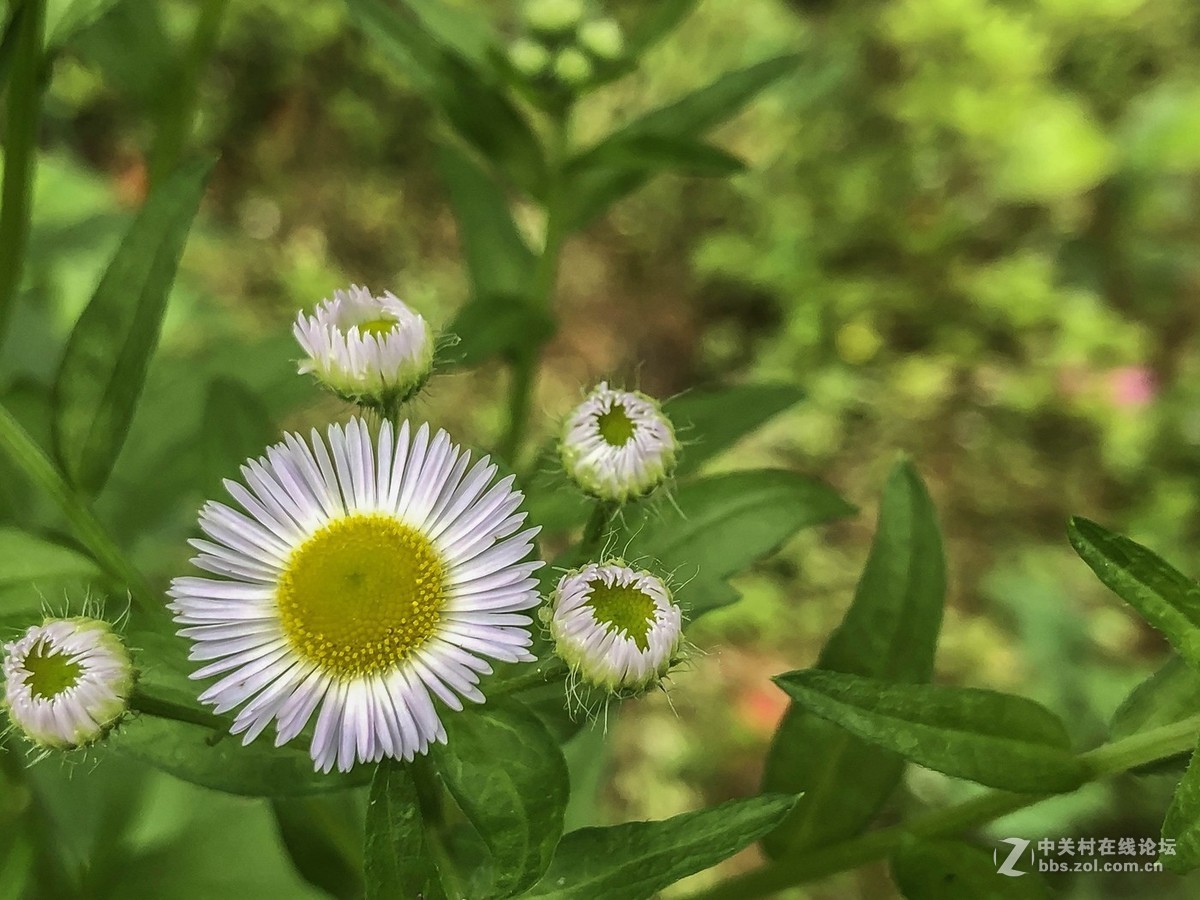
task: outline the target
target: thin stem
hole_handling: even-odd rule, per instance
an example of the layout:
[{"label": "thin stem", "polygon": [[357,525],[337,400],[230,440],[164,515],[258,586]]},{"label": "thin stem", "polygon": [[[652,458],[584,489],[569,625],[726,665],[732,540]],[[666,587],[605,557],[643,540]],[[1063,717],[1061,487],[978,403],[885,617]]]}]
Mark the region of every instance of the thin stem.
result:
[{"label": "thin stem", "polygon": [[[567,234],[561,208],[563,201],[563,168],[569,145],[569,112],[555,120],[548,157],[549,183],[546,204],[546,231],[544,245],[535,270],[530,301],[535,307],[546,308],[551,306],[557,279],[562,246]],[[509,392],[507,429],[498,447],[498,454],[515,467],[524,442],[541,350],[540,346],[529,346],[514,356],[511,362],[512,374]]]},{"label": "thin stem", "polygon": [[176,73],[175,89],[167,93],[151,153],[150,174],[152,184],[159,181],[174,168],[183,152],[192,133],[201,77],[214,49],[228,0],[206,0],[199,13],[189,48]]},{"label": "thin stem", "polygon": [[526,690],[540,687],[560,678],[565,678],[569,673],[568,665],[556,656],[540,661],[536,666],[528,667],[519,675],[497,684],[489,689],[489,696],[493,697],[516,693]]},{"label": "thin stem", "polygon": [[583,561],[591,560],[603,547],[603,543],[606,536],[608,527],[620,507],[617,502],[600,500],[596,502],[585,528],[578,550],[579,555]]},{"label": "thin stem", "polygon": [[33,181],[36,162],[36,151],[43,96],[45,57],[43,51],[43,38],[46,0],[25,0],[15,6],[12,26],[16,27],[13,66],[8,92],[4,126],[4,158],[3,183],[0,187],[0,346],[3,342],[21,281],[29,239]]},{"label": "thin stem", "polygon": [[130,709],[139,713],[205,727],[223,734],[228,730],[228,722],[214,714],[143,693],[141,690],[136,689],[130,699]]},{"label": "thin stem", "polygon": [[[908,822],[872,832],[788,859],[775,861],[694,895],[690,900],[749,900],[857,867],[890,856],[910,837],[935,837],[951,835],[983,825],[1011,812],[1034,805],[1057,794],[1017,794],[1001,791],[988,791],[975,797],[945,809],[925,813]],[[1080,755],[1094,781],[1195,748],[1200,727],[1200,714],[1096,748]]]},{"label": "thin stem", "polygon": [[76,536],[106,573],[129,590],[134,599],[145,612],[160,615],[165,614],[165,608],[157,602],[154,593],[142,575],[125,556],[95,516],[90,507],[67,483],[44,452],[6,409],[0,404],[0,449],[39,487],[57,504],[70,523]]}]

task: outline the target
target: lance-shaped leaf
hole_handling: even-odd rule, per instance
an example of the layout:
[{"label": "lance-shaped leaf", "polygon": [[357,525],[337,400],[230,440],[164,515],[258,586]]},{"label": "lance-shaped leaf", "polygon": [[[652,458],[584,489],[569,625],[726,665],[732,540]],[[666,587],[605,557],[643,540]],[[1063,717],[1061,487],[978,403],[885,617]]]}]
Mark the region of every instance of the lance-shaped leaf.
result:
[{"label": "lance-shaped leaf", "polygon": [[489,701],[484,707],[446,719],[448,744],[434,746],[435,762],[449,791],[485,842],[491,854],[494,874],[493,895],[508,898],[535,883],[548,868],[561,836],[569,788],[566,764],[558,744],[538,717],[516,702]]},{"label": "lance-shaped leaf", "polygon": [[697,0],[658,0],[658,2],[644,5],[641,17],[631,30],[628,42],[628,55],[632,58],[640,58],[644,52],[671,32],[690,14],[697,4]]},{"label": "lance-shaped leaf", "polygon": [[89,578],[99,574],[96,564],[89,558],[77,551],[17,529],[0,527],[0,587],[27,584],[31,585],[73,578]]},{"label": "lance-shaped leaf", "polygon": [[259,797],[285,797],[340,790],[366,783],[365,770],[333,775],[314,772],[311,758],[303,746],[289,745],[277,749],[262,741],[243,746],[239,738],[224,735],[210,727],[148,715],[141,715],[113,732],[105,742],[106,748],[153,766],[186,781],[226,793]]},{"label": "lance-shaped leaf", "polygon": [[551,900],[647,900],[663,888],[730,857],[776,826],[791,807],[794,797],[766,794],[654,822],[634,822],[603,828],[585,828],[565,835],[547,873],[524,897]]},{"label": "lance-shaped leaf", "polygon": [[157,345],[165,307],[182,251],[212,166],[211,160],[184,166],[154,190],[126,234],[69,339],[56,380],[54,434],[58,458],[74,484],[89,494],[98,492],[107,479],[124,442],[145,378],[147,367]]},{"label": "lance-shaped leaf", "polygon": [[1165,840],[1174,842],[1174,853],[1164,853],[1159,857],[1164,867],[1181,874],[1188,873],[1200,865],[1200,760],[1200,753],[1194,752],[1190,763],[1171,801],[1162,828],[1162,836]]},{"label": "lance-shaped leaf", "polygon": [[[965,842],[948,840],[924,840],[907,843],[891,860],[891,870],[896,883],[906,900],[960,900],[964,898],[987,898],[991,900],[1043,900],[1051,895],[1038,873],[1022,866],[1032,865],[1028,857],[1014,864],[1014,870],[1023,873],[1018,876],[999,873],[992,854]],[[1000,844],[998,851],[1001,862],[1010,850],[1008,844]]]},{"label": "lance-shaped leaf", "polygon": [[[820,654],[818,668],[904,682],[926,682],[931,677],[945,594],[945,563],[935,509],[919,477],[910,464],[902,461],[893,469],[884,490],[872,548],[849,611]],[[799,793],[803,795],[784,824],[763,842],[769,854],[777,857],[858,834],[876,816],[901,779],[904,762],[900,755],[859,738],[797,704],[791,704],[776,733],[765,765],[763,790]]]},{"label": "lance-shaped leaf", "polygon": [[1071,752],[1070,739],[1061,721],[1043,706],[1025,698],[986,690],[929,685],[895,684],[843,673],[809,670],[778,676],[775,681],[798,703],[818,716],[826,718],[858,737],[899,754],[913,762],[949,775],[1005,790],[1034,793],[1071,791],[1087,778],[1087,767]]},{"label": "lance-shaped leaf", "polygon": [[394,900],[398,898],[421,898],[425,900],[445,900],[441,882],[427,842],[417,789],[409,767],[398,760],[386,758],[377,766],[371,785],[366,822],[364,860],[365,900]]},{"label": "lance-shaped leaf", "polygon": [[1200,584],[1182,574],[1150,550],[1087,519],[1076,517],[1070,521],[1068,530],[1072,546],[1103,583],[1140,613],[1151,625],[1162,632],[1180,656],[1195,668],[1200,669]]},{"label": "lance-shaped leaf", "polygon": [[1200,711],[1200,675],[1180,659],[1172,656],[1161,668],[1134,688],[1114,713],[1110,726],[1110,739],[1120,740],[1141,732],[1182,721]]},{"label": "lance-shaped leaf", "polygon": [[651,137],[692,143],[707,131],[731,117],[762,90],[796,67],[799,61],[797,55],[785,55],[722,75],[717,80],[674,103],[636,119],[572,161],[575,174],[572,180],[569,212],[566,218],[572,230],[584,227],[616,201],[643,184],[651,173],[643,166],[628,167],[604,161],[609,146],[631,143]]},{"label": "lance-shaped leaf", "polygon": [[312,796],[272,799],[271,807],[279,834],[286,851],[297,871],[305,880],[339,900],[359,900],[363,895],[363,818],[360,797],[357,793],[339,792]]}]

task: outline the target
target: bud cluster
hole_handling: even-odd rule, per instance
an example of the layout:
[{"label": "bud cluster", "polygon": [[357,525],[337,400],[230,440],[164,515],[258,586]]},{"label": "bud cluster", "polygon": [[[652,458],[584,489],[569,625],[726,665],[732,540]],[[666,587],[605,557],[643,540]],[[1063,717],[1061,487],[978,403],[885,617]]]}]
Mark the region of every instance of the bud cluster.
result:
[{"label": "bud cluster", "polygon": [[611,18],[591,15],[584,0],[526,0],[522,9],[522,23],[526,32],[514,40],[508,49],[508,60],[514,71],[534,87],[549,92],[573,94],[581,91],[621,60],[625,50],[621,27]]}]

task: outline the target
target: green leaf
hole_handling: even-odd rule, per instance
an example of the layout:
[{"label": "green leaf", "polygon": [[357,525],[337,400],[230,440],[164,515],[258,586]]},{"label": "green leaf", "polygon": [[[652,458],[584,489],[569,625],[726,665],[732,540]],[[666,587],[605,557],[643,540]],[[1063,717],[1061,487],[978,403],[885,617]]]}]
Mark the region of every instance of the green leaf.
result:
[{"label": "green leaf", "polygon": [[90,578],[99,574],[96,564],[82,553],[15,528],[0,528],[0,587],[28,584],[34,585],[46,582],[74,578]]},{"label": "green leaf", "polygon": [[647,134],[630,136],[626,139],[607,142],[587,154],[568,163],[568,173],[576,174],[594,169],[613,169],[650,174],[666,170],[678,170],[688,174],[709,177],[725,177],[745,171],[745,163],[726,151],[695,139]]},{"label": "green leaf", "polygon": [[[686,482],[677,489],[673,507],[643,508],[627,514],[626,532],[633,536],[631,557],[647,556],[656,560],[662,571],[674,572],[682,582],[698,574],[700,582],[722,581],[777,550],[789,537],[802,528],[828,522],[854,512],[854,508],[822,482],[785,470],[751,470],[717,475]],[[679,602],[692,617],[706,610],[688,600],[690,585],[680,590]]]},{"label": "green leaf", "polygon": [[270,802],[280,837],[295,868],[305,880],[339,900],[358,900],[363,894],[363,824],[361,804],[356,801],[361,793],[341,793],[293,798],[276,798]]},{"label": "green leaf", "polygon": [[452,147],[442,147],[438,153],[438,163],[450,192],[450,198],[458,224],[458,234],[475,298],[499,296],[527,298],[537,265],[537,259],[517,230],[503,192],[489,176],[464,153]]},{"label": "green leaf", "polygon": [[1161,854],[1160,859],[1165,868],[1180,874],[1185,874],[1200,866],[1200,753],[1193,753],[1190,763],[1171,801],[1162,828],[1162,838],[1175,841],[1175,854]]},{"label": "green leaf", "polygon": [[167,299],[185,242],[212,167],[211,160],[181,168],[153,192],[131,226],[69,338],[55,386],[55,442],[59,459],[72,482],[88,493],[97,493],[106,481],[123,444],[144,382],[148,363],[156,348]]},{"label": "green leaf", "polygon": [[768,421],[803,399],[805,393],[795,385],[780,383],[743,384],[708,391],[690,391],[667,400],[663,407],[675,428],[678,437],[684,445],[676,471],[676,477],[683,477],[697,471],[704,463],[722,454]]},{"label": "green leaf", "polygon": [[365,900],[395,900],[399,898],[419,897],[423,900],[445,900],[438,873],[427,846],[417,790],[410,768],[400,761],[386,758],[377,766],[371,786],[366,822],[364,878],[366,883]]},{"label": "green leaf", "polygon": [[594,162],[603,157],[607,147],[652,136],[665,139],[694,140],[732,116],[762,90],[795,68],[801,59],[796,55],[785,55],[722,75],[717,80],[668,106],[648,113],[615,132],[595,147],[578,157],[577,163],[582,171],[572,182],[570,210],[566,218],[572,230],[583,228],[618,199],[633,191],[647,180],[649,173],[643,169],[606,168]]},{"label": "green leaf", "polygon": [[23,3],[10,4],[10,13],[7,18],[3,33],[0,37],[0,93],[4,89],[15,58],[22,17],[29,14],[29,8]]},{"label": "green leaf", "polygon": [[204,465],[203,487],[212,488],[220,485],[222,478],[234,476],[238,469],[248,458],[261,456],[266,446],[278,436],[269,413],[260,398],[243,383],[230,378],[218,377],[211,383],[206,397],[202,425],[197,440]]},{"label": "green leaf", "polygon": [[[976,900],[1032,900],[1050,897],[1048,889],[1036,871],[1025,870],[1020,878],[1000,874],[991,854],[978,847],[960,841],[946,840],[924,840],[907,843],[891,861],[892,875],[903,896],[909,900],[960,900],[967,897]],[[998,853],[1007,854],[1007,845],[1001,844]]]},{"label": "green leaf", "polygon": [[365,783],[365,771],[361,769],[346,775],[316,773],[307,751],[295,745],[273,748],[269,742],[258,741],[244,747],[236,736],[220,735],[212,729],[200,725],[142,714],[113,732],[104,745],[120,754],[142,761],[186,781],[231,794],[261,797],[293,796],[339,790]]},{"label": "green leaf", "polygon": [[1096,523],[1076,516],[1069,523],[1068,531],[1072,546],[1103,583],[1140,613],[1151,625],[1162,632],[1179,655],[1195,668],[1200,669],[1200,584],[1182,574],[1151,551],[1127,538],[1108,531]]},{"label": "green leaf", "polygon": [[[927,682],[932,674],[945,594],[945,560],[934,507],[916,471],[905,461],[894,467],[884,490],[872,548],[849,611],[820,654],[818,668],[874,677],[889,681]],[[900,755],[863,740],[793,703],[780,723],[768,755],[763,779],[763,791],[782,791],[803,794],[786,822],[764,841],[764,847],[773,858],[854,836],[872,821],[900,781],[904,763]]]},{"label": "green leaf", "polygon": [[493,894],[507,898],[534,884],[548,868],[561,835],[569,788],[566,764],[558,744],[540,720],[518,703],[489,701],[483,708],[446,718],[447,744],[434,747],[434,760],[448,790],[481,836],[491,853],[495,875]]},{"label": "green leaf", "polygon": [[430,35],[442,44],[452,49],[479,68],[487,66],[491,49],[496,43],[496,38],[484,17],[456,6],[437,0],[402,0],[402,5],[410,9],[419,19]]},{"label": "green leaf", "polygon": [[1138,733],[1182,721],[1200,710],[1200,675],[1177,657],[1171,657],[1160,669],[1136,687],[1117,709],[1110,724],[1110,738],[1116,741]]},{"label": "green leaf", "polygon": [[104,16],[120,0],[68,0],[57,2],[52,1],[48,8],[47,19],[48,49],[59,50],[67,46],[75,36]]},{"label": "green leaf", "polygon": [[895,752],[920,765],[954,776],[1005,790],[1034,793],[1072,791],[1087,779],[1087,767],[1071,752],[1069,736],[1060,720],[1043,706],[1025,698],[985,690],[929,685],[898,684],[836,672],[805,670],[779,676],[774,680],[799,704],[861,738]]},{"label": "green leaf", "polygon": [[501,90],[486,80],[487,76],[452,48],[441,44],[412,9],[393,9],[379,0],[348,0],[353,19],[402,70],[434,106],[439,109],[462,138],[481,152],[485,158],[496,163],[515,183],[534,196],[540,195],[545,182],[546,166],[543,150],[525,118]]},{"label": "green leaf", "polygon": [[603,828],[587,828],[569,833],[563,839],[546,876],[522,897],[561,900],[643,900],[685,877],[708,868],[737,853],[777,825],[791,808],[794,797],[766,795],[729,802],[696,812],[686,813],[662,821],[634,822]]},{"label": "green leaf", "polygon": [[458,336],[459,342],[453,350],[453,361],[456,366],[470,367],[497,356],[507,356],[548,340],[556,330],[555,319],[545,310],[531,305],[520,297],[491,295],[472,300],[462,307],[456,317],[446,330]]}]

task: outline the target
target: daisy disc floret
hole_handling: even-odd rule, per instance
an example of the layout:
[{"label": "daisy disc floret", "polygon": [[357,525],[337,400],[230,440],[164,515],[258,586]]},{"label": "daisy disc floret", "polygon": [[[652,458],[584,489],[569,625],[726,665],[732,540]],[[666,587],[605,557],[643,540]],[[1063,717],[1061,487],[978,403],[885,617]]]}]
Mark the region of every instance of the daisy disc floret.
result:
[{"label": "daisy disc floret", "polygon": [[615,559],[601,564],[593,563],[565,575],[556,586],[548,613],[548,625],[558,655],[585,683],[611,691],[640,691],[658,682],[667,673],[677,656],[682,640],[682,615],[663,580],[648,572],[636,570]]},{"label": "daisy disc floret", "polygon": [[47,619],[43,624],[29,628],[18,640],[4,645],[5,706],[14,725],[35,745],[44,749],[66,750],[90,745],[103,737],[126,713],[134,681],[134,671],[127,649],[108,623],[90,617]]},{"label": "daisy disc floret", "polygon": [[433,367],[435,341],[429,325],[423,317],[389,292],[375,297],[364,287],[352,286],[348,291],[336,291],[333,298],[321,301],[311,315],[299,312],[292,331],[307,357],[299,363],[299,373],[311,373],[341,397],[361,405],[389,410],[413,396],[429,377]]},{"label": "daisy disc floret", "polygon": [[492,670],[488,660],[531,661],[529,617],[521,613],[539,602],[533,574],[542,564],[530,558],[537,528],[522,529],[525,518],[512,476],[496,481],[497,468],[486,457],[474,463],[444,432],[384,422],[375,438],[360,419],[352,419],[347,426],[332,425],[324,436],[314,430],[308,442],[293,434],[241,468],[244,483],[224,483],[241,510],[211,501],[202,509],[194,565],[218,577],[179,577],[169,591],[180,634],[194,642],[190,658],[205,663],[192,677],[219,679],[199,696],[221,714],[241,706],[231,729],[249,743],[274,721],[276,746],[295,738],[316,715],[310,750],[316,768],[348,770],[356,763],[389,757],[411,759],[446,737],[438,706],[461,711],[464,699],[483,703],[478,679]]},{"label": "daisy disc floret", "polygon": [[672,424],[654,399],[642,393],[612,389],[603,381],[567,417],[560,442],[560,456],[566,472],[585,492],[602,500],[622,502],[650,493],[673,473],[679,448]]}]

